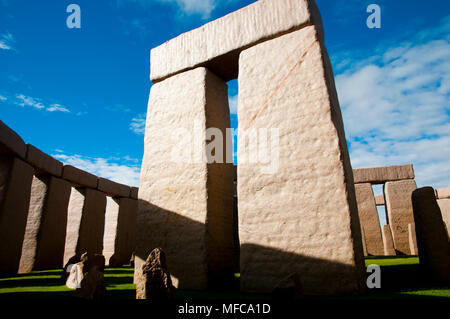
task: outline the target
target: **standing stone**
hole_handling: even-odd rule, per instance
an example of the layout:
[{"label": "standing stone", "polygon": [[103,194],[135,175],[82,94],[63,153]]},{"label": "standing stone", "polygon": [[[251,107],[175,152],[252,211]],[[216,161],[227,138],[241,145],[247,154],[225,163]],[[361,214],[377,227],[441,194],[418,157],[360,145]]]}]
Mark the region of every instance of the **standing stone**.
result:
[{"label": "standing stone", "polygon": [[360,222],[364,231],[366,248],[369,255],[376,256],[382,256],[384,252],[381,235],[381,231],[379,219],[371,183],[365,183],[363,184],[355,184],[355,190],[358,208],[358,211]]},{"label": "standing stone", "polygon": [[363,227],[361,227],[361,235],[362,239],[363,251],[365,257],[368,256],[367,248],[366,243],[365,235]]},{"label": "standing stone", "polygon": [[46,175],[40,175],[33,178],[30,203],[26,229],[23,244],[20,264],[19,273],[27,273],[34,269],[51,269],[63,267],[64,245],[66,232],[67,216],[67,210],[71,188],[70,183],[61,179]]},{"label": "standing stone", "polygon": [[389,222],[392,232],[394,242],[394,246],[397,252],[401,254],[409,255],[411,254],[410,250],[408,230],[408,224],[410,223],[414,224],[414,220],[412,208],[411,197],[412,192],[417,188],[416,184],[414,180],[404,180],[402,181],[387,182],[384,187],[385,187],[386,206]]},{"label": "standing stone", "polygon": [[95,266],[87,272],[82,279],[80,283],[80,287],[76,289],[75,294],[74,292],[74,297],[85,299],[95,299],[93,300],[101,299],[99,300],[106,298],[106,287],[104,281],[104,276],[97,266]]},{"label": "standing stone", "polygon": [[441,211],[442,217],[446,225],[447,231],[450,236],[449,230],[450,232],[450,187],[446,188],[436,189],[436,196],[438,199],[437,201]]},{"label": "standing stone", "polygon": [[0,273],[16,273],[19,268],[22,247],[27,221],[28,212],[32,180],[34,171],[32,167],[23,161],[17,158],[4,156],[0,156]]},{"label": "standing stone", "polygon": [[[241,290],[246,291],[269,292],[284,278],[296,272],[301,277],[305,294],[326,294],[357,293],[364,288],[364,264],[362,242],[352,174],[339,104],[337,99],[331,67],[322,39],[315,26],[307,26],[302,29],[259,44],[242,52],[239,59],[238,144],[238,199],[241,278]],[[255,135],[263,136],[265,128],[269,134],[276,134],[272,129],[278,129],[279,139],[272,142],[268,160],[255,161],[255,157],[264,153],[264,143],[246,143]]]},{"label": "standing stone", "polygon": [[434,279],[442,283],[450,283],[450,241],[442,217],[439,207],[437,204],[433,188],[429,187],[423,187],[412,192],[412,200],[414,215],[420,264]]},{"label": "standing stone", "polygon": [[91,253],[102,253],[103,246],[104,224],[106,201],[106,196],[101,192],[88,188],[73,188],[71,193],[69,202],[67,226],[64,256],[64,265],[74,255],[86,252]]},{"label": "standing stone", "polygon": [[384,254],[386,256],[395,256],[396,254],[394,247],[394,244],[390,225],[383,225],[382,230],[383,235],[382,238],[383,238]]},{"label": "standing stone", "polygon": [[[149,99],[144,146],[144,155],[140,178],[139,197],[139,205],[137,221],[135,268],[137,277],[147,256],[154,248],[161,247],[166,253],[168,265],[174,277],[175,286],[190,289],[204,289],[212,286],[221,281],[229,282],[232,275],[233,237],[233,170],[232,163],[207,163],[204,159],[208,146],[205,142],[206,129],[210,127],[218,128],[224,136],[230,124],[226,83],[205,68],[198,68],[171,77],[152,86]],[[222,141],[222,137],[218,136],[214,139]]]},{"label": "standing stone", "polygon": [[75,289],[80,288],[80,284],[83,279],[83,263],[79,262],[80,263],[72,264],[68,265],[67,272],[68,272],[68,276],[66,282],[66,286],[71,289]]},{"label": "standing stone", "polygon": [[136,217],[137,205],[137,200],[126,198],[113,198],[109,201],[106,216],[106,221],[104,243],[104,254],[109,266],[119,267],[128,263],[134,250],[135,240]]},{"label": "standing stone", "polygon": [[409,242],[411,255],[418,255],[417,242],[416,238],[415,225],[410,223],[411,224],[408,224]]}]

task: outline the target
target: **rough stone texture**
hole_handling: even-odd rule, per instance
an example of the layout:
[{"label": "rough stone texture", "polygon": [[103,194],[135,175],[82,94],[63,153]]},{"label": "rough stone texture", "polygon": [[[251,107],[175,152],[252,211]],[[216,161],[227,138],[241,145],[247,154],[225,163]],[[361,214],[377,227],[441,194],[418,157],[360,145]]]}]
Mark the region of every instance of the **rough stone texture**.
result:
[{"label": "rough stone texture", "polygon": [[98,178],[94,175],[79,169],[70,165],[64,165],[62,174],[62,178],[67,180],[71,182],[73,187],[82,187],[97,188],[98,182]]},{"label": "rough stone texture", "polygon": [[90,271],[92,268],[96,267],[99,271],[103,272],[105,267],[105,258],[102,254],[92,253],[91,253],[86,252],[81,255],[80,260],[83,264],[83,270],[85,273]]},{"label": "rough stone texture", "polygon": [[385,202],[384,195],[377,195],[376,194],[375,199],[376,206],[381,206],[385,205]]},{"label": "rough stone texture", "polygon": [[19,135],[17,134],[4,123],[0,119],[0,155],[15,155],[25,159],[26,153],[26,149],[27,149],[26,145]]},{"label": "rough stone texture", "polygon": [[129,197],[130,195],[130,187],[126,185],[114,182],[107,179],[102,178],[98,178],[98,190],[103,192],[107,195],[113,197]]},{"label": "rough stone texture", "polygon": [[[336,94],[331,66],[325,49],[315,27],[310,26],[266,42],[262,43],[242,52],[239,59],[238,144],[238,199],[241,278],[241,289],[247,291],[270,292],[280,280],[293,273],[298,273],[301,277],[305,294],[331,294],[356,293],[364,288],[364,266],[362,241],[351,168],[345,138],[341,114]],[[254,128],[279,128],[279,157],[278,170],[272,174],[264,174],[261,169],[268,164],[244,163],[240,160],[250,154],[245,153],[245,133]]]},{"label": "rough stone texture", "polygon": [[74,297],[85,299],[93,299],[95,300],[100,299],[104,299],[106,296],[106,287],[104,281],[104,276],[102,272],[96,267],[94,267],[88,271],[81,281],[80,288],[77,288],[74,294]]},{"label": "rough stone texture", "polygon": [[80,263],[72,264],[68,265],[67,269],[68,275],[66,282],[66,286],[71,289],[81,288],[80,287],[81,282],[83,279],[83,263],[79,262]]},{"label": "rough stone texture", "polygon": [[353,170],[354,179],[355,183],[363,183],[382,184],[388,181],[396,181],[408,179],[414,179],[414,173],[412,163],[407,165],[397,165],[384,167],[362,168]]},{"label": "rough stone texture", "polygon": [[126,198],[118,198],[109,200],[106,216],[106,222],[104,242],[104,254],[108,265],[118,267],[128,263],[134,250],[135,242],[136,217],[137,207],[137,200]]},{"label": "rough stone texture", "polygon": [[34,171],[32,167],[20,159],[11,157],[0,156],[0,273],[15,273],[18,271],[22,248],[22,244],[26,228],[31,187]]},{"label": "rough stone texture", "polygon": [[[174,278],[174,285],[188,289],[204,289],[209,286],[225,273],[232,278],[233,230],[232,212],[233,198],[233,173],[232,164],[208,163],[201,160],[206,150],[205,134],[206,127],[215,127],[221,129],[223,133],[230,124],[226,83],[203,67],[174,76],[152,86],[149,99],[144,146],[144,155],[140,178],[138,215],[137,220],[135,272],[136,279],[146,258],[154,248],[161,247],[166,253],[168,265]],[[196,154],[200,155],[200,162],[187,163],[187,156],[181,156],[179,162],[173,161],[171,155],[174,150],[185,150],[191,148],[190,141],[182,140],[176,132],[180,127],[189,131],[182,135],[197,134]]]},{"label": "rough stone texture", "polygon": [[394,242],[394,246],[398,253],[408,255],[410,254],[408,230],[408,223],[414,224],[414,218],[412,209],[411,194],[417,187],[414,180],[402,180],[404,181],[387,182],[384,187],[386,187],[384,191],[386,200],[386,206],[389,222],[392,232]]},{"label": "rough stone texture", "polygon": [[168,269],[164,252],[159,248],[155,248],[149,255],[146,261],[142,266],[142,269],[137,286],[140,288],[136,290],[136,299],[151,299],[155,300],[173,299],[175,296],[175,288],[172,283],[170,273]]},{"label": "rough stone texture", "polygon": [[301,299],[303,296],[303,289],[300,276],[296,273],[294,273],[285,278],[278,283],[276,287],[272,291],[272,295],[270,296],[274,299],[283,300],[283,301],[295,299]]},{"label": "rough stone texture", "polygon": [[355,192],[357,201],[359,218],[364,231],[365,243],[368,255],[378,256],[382,256],[384,253],[382,241],[380,224],[374,196],[371,184],[369,183],[362,184],[355,184]]},{"label": "rough stone texture", "polygon": [[384,255],[387,256],[395,256],[396,252],[394,248],[394,244],[390,225],[383,225],[382,230],[383,237]]},{"label": "rough stone texture", "polygon": [[450,187],[446,187],[448,188],[444,188],[436,189],[436,197],[439,199],[444,199],[449,198],[450,200]]},{"label": "rough stone texture", "polygon": [[259,42],[273,38],[286,33],[320,21],[320,17],[313,1],[305,0],[261,0],[221,18],[206,24],[201,27],[180,35],[151,50],[151,71],[150,78],[154,83],[177,73],[200,66],[205,66],[226,81],[236,78],[238,73],[238,56],[241,51]]},{"label": "rough stone texture", "polygon": [[27,145],[26,161],[30,164],[35,168],[37,174],[50,174],[55,176],[59,178],[62,174],[63,163],[55,159],[32,145],[28,144]]},{"label": "rough stone texture", "polygon": [[72,188],[69,204],[66,236],[64,256],[64,265],[71,256],[85,252],[92,253],[101,253],[103,248],[104,223],[106,203],[106,195],[98,191],[88,188]]},{"label": "rough stone texture", "polygon": [[63,267],[64,245],[66,232],[67,216],[67,210],[71,189],[70,183],[61,179],[47,175],[40,175],[33,178],[30,202],[26,229],[22,249],[19,273],[26,273],[32,270],[51,269]]},{"label": "rough stone texture", "polygon": [[438,199],[437,202],[439,206],[441,211],[442,217],[444,221],[448,232],[450,231],[450,198],[447,198],[443,199]]},{"label": "rough stone texture", "polygon": [[410,223],[409,225],[408,223],[408,231],[409,237],[410,251],[411,255],[418,255],[417,243],[416,238],[415,225]]},{"label": "rough stone texture", "polygon": [[412,194],[412,198],[416,230],[419,258],[421,266],[436,280],[441,283],[450,283],[450,243],[448,234],[445,227],[439,207],[436,202],[434,190],[430,187],[425,187],[415,190]]},{"label": "rough stone texture", "polygon": [[131,187],[130,194],[130,198],[134,199],[138,199],[138,190],[140,190],[136,187]]},{"label": "rough stone texture", "polygon": [[366,242],[364,230],[361,224],[361,231],[362,243],[364,256],[367,257],[368,255],[366,244]]}]

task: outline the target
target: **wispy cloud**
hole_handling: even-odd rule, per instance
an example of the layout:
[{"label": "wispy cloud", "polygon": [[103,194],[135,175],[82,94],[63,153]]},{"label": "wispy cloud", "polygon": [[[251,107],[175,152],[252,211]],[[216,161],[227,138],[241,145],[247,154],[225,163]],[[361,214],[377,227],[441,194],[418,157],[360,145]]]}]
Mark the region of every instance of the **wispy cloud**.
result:
[{"label": "wispy cloud", "polygon": [[132,119],[130,124],[129,126],[130,130],[139,135],[141,135],[145,133],[145,127],[146,115],[144,114],[139,114],[134,118]]},{"label": "wispy cloud", "polygon": [[[430,185],[436,187],[450,186],[450,72],[450,42],[448,38],[423,37],[424,30],[419,38],[385,49],[384,54],[373,56],[349,66],[344,72],[336,76],[336,83],[343,114],[347,138],[349,142],[351,158],[353,167],[365,167],[409,163],[414,163],[417,183],[421,186]],[[445,20],[437,29],[441,30],[445,25],[450,32],[450,26]],[[430,35],[442,34],[433,29],[428,31]]]},{"label": "wispy cloud", "polygon": [[45,110],[48,110],[46,111],[53,112],[57,111],[62,112],[71,112],[66,108],[64,107],[59,104],[53,104]]},{"label": "wispy cloud", "polygon": [[233,114],[237,114],[238,96],[239,95],[235,95],[233,96],[229,96],[229,105],[230,113]]},{"label": "wispy cloud", "polygon": [[2,95],[0,95],[0,101],[3,102],[7,100],[8,100],[8,98]]},{"label": "wispy cloud", "polygon": [[213,0],[117,0],[116,2],[118,6],[122,6],[126,4],[138,4],[143,6],[147,6],[154,2],[169,3],[177,6],[182,13],[189,15],[196,14],[200,16],[205,19],[210,17],[211,13],[217,5],[217,1]]},{"label": "wispy cloud", "polygon": [[0,36],[0,49],[6,50],[10,50],[13,49],[12,44],[13,46],[14,40],[14,39],[11,33],[8,32],[1,35]]},{"label": "wispy cloud", "polygon": [[71,165],[101,177],[109,179],[113,181],[131,186],[139,186],[139,181],[140,165],[135,160],[128,156],[121,158],[114,158],[88,157],[76,154],[72,155],[63,154],[61,150],[55,150],[56,154],[51,155],[66,164]]},{"label": "wispy cloud", "polygon": [[15,96],[16,100],[15,99],[14,104],[24,107],[26,106],[30,106],[37,109],[45,110],[49,112],[61,112],[68,113],[71,111],[70,110],[57,103],[53,103],[48,105],[47,103],[43,102],[43,100],[39,98],[30,97],[23,94],[18,94]]}]

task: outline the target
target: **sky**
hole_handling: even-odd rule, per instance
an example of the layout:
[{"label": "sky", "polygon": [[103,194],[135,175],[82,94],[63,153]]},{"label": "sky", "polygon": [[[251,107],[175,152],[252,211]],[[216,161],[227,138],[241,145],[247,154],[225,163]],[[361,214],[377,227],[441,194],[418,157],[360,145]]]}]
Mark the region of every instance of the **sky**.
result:
[{"label": "sky", "polygon": [[[24,140],[60,160],[106,178],[138,187],[140,165],[142,160],[145,117],[151,83],[149,79],[149,54],[151,49],[174,37],[254,2],[250,0],[46,0],[40,1],[0,0],[0,119],[18,133]],[[446,0],[388,0],[315,0],[322,15],[325,34],[325,42],[332,64],[353,168],[413,163],[418,186],[448,187],[450,183],[450,1]],[[228,82],[232,127],[237,128],[237,80]],[[68,28],[66,22],[70,13],[65,11],[70,4],[77,4],[81,10],[81,28]],[[366,11],[369,4],[377,4],[381,10],[381,28],[368,28],[366,21],[370,14]],[[382,192],[378,186],[374,193]]]}]

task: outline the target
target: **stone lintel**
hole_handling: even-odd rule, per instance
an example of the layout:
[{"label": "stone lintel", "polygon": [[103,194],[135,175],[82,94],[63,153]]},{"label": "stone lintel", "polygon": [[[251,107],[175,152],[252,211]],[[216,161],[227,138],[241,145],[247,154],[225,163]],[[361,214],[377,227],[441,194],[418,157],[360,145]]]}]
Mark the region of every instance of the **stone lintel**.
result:
[{"label": "stone lintel", "polygon": [[32,145],[28,144],[27,145],[26,161],[36,169],[36,174],[50,174],[55,176],[59,178],[62,174],[63,163],[57,160],[51,156],[43,152],[39,149]]},{"label": "stone lintel", "polygon": [[139,191],[138,187],[131,187],[130,190],[130,198],[134,199],[138,199],[138,189]]},{"label": "stone lintel", "polygon": [[448,188],[442,188],[434,190],[436,191],[436,197],[437,199],[441,199],[450,198],[450,187],[446,187]]},{"label": "stone lintel", "polygon": [[408,179],[414,179],[414,173],[412,163],[407,165],[398,165],[382,167],[365,168],[353,169],[354,184],[361,183],[382,184],[389,181],[396,181]]},{"label": "stone lintel", "polygon": [[82,187],[97,188],[98,180],[97,176],[94,175],[82,170],[70,165],[64,165],[62,174],[62,178],[67,180],[71,182],[73,186],[78,187]]},{"label": "stone lintel", "polygon": [[98,190],[103,192],[107,195],[113,197],[129,197],[130,195],[130,187],[126,185],[114,182],[110,180],[103,178],[98,177],[98,184],[97,188]]},{"label": "stone lintel", "polygon": [[0,119],[0,155],[16,155],[22,158],[25,158],[27,149],[26,145],[19,135],[17,134],[5,124]]}]

